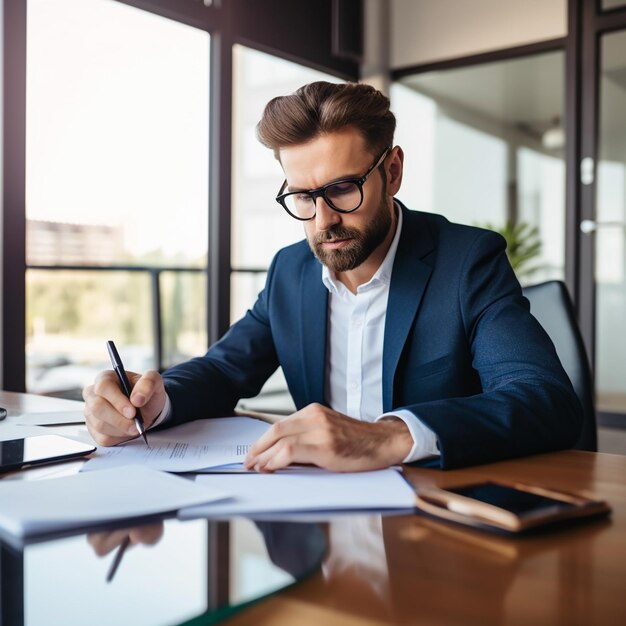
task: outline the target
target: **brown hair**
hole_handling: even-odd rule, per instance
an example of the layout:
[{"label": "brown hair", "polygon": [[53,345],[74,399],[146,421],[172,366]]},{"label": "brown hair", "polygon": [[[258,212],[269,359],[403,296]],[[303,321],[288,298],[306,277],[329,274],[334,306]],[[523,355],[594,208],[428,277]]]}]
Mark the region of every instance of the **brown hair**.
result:
[{"label": "brown hair", "polygon": [[363,136],[369,149],[373,153],[381,152],[387,147],[392,145],[396,122],[395,117],[389,109],[389,99],[374,87],[359,83],[336,84],[320,81],[301,86],[294,94],[274,98],[266,105],[261,119],[257,126],[257,137],[262,144],[274,151],[275,157],[279,159],[279,148],[305,143],[321,134],[336,132],[351,127],[356,128]]}]

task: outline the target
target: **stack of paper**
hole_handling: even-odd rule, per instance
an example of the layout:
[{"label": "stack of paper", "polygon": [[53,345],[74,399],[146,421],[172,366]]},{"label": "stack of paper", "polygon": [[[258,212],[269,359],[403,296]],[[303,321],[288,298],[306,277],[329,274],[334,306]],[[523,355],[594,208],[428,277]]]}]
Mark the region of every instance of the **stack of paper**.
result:
[{"label": "stack of paper", "polygon": [[415,492],[396,469],[386,469],[377,471],[354,473],[335,473],[322,470],[315,472],[291,472],[272,474],[222,474],[200,475],[196,477],[196,484],[213,489],[222,489],[232,494],[234,499],[205,506],[201,505],[183,509],[178,513],[179,519],[189,519],[197,517],[221,517],[233,515],[327,511],[366,510],[406,510],[414,508]]},{"label": "stack of paper", "polygon": [[0,531],[21,538],[144,516],[176,511],[180,508],[222,500],[230,496],[222,489],[215,489],[206,485],[198,485],[185,479],[139,466],[130,466],[102,471],[37,481],[0,481]]},{"label": "stack of paper", "polygon": [[[314,467],[291,467],[274,474],[246,473],[241,464],[253,443],[267,431],[269,424],[246,416],[195,421],[178,427],[148,434],[149,448],[139,439],[111,448],[98,448],[95,456],[84,465],[85,472],[76,475],[40,481],[0,481],[0,531],[21,538],[132,518],[177,511],[180,518],[219,517],[262,514],[364,510],[370,511],[409,510],[414,507],[414,491],[396,469],[347,474],[330,472]],[[201,471],[209,468],[221,473],[197,476],[194,482],[158,471],[180,472]]]}]

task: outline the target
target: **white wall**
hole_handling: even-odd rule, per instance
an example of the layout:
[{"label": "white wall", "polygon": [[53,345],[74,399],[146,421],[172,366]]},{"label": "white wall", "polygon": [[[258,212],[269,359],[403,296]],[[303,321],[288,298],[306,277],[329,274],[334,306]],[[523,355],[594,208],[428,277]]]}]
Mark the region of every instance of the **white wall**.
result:
[{"label": "white wall", "polygon": [[470,55],[562,37],[567,33],[567,0],[391,0],[391,11],[390,64],[392,69]]}]

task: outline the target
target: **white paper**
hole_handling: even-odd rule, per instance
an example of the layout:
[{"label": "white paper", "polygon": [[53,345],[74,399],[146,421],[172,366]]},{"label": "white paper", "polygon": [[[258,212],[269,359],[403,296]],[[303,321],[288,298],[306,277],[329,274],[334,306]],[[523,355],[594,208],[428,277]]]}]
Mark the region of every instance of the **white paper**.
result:
[{"label": "white paper", "polygon": [[[246,469],[243,463],[229,463],[231,464],[219,465],[196,470],[196,473],[221,474],[240,474],[244,473],[251,474],[257,474],[256,470],[252,469]],[[294,472],[307,473],[327,473],[327,471],[317,466],[311,465],[299,465],[290,465],[279,470],[275,473],[290,473]]]},{"label": "white paper", "polygon": [[17,416],[11,421],[15,424],[22,425],[54,426],[72,424],[85,424],[85,419],[83,411],[40,412],[25,413]]},{"label": "white paper", "polygon": [[182,509],[177,516],[182,519],[201,517],[221,517],[229,515],[245,515],[258,513],[365,510],[413,509],[415,500],[415,491],[395,469],[387,469],[369,472],[347,473],[317,472],[293,472],[274,474],[203,474],[196,477],[196,484],[226,491],[233,495],[233,500],[209,506],[198,506]]},{"label": "white paper", "polygon": [[248,417],[230,417],[199,420],[166,430],[147,433],[149,449],[141,438],[113,447],[99,447],[94,455],[84,466],[82,471],[97,470],[135,464],[170,472],[187,472],[234,463],[241,463],[245,459],[251,445],[270,428],[270,424]]},{"label": "white paper", "polygon": [[[239,474],[243,473],[256,474],[256,470],[252,469],[246,469],[243,463],[232,463],[230,464],[220,465],[195,471],[196,473],[217,474]],[[323,474],[328,474],[328,471],[315,465],[307,465],[293,464],[275,471],[274,474],[289,473],[301,473],[314,474],[318,473]],[[398,465],[390,467],[398,472],[402,472],[402,466]]]},{"label": "white paper", "polygon": [[175,511],[182,507],[217,501],[230,497],[224,490],[196,484],[186,479],[138,466],[131,466],[38,481],[0,481],[0,530],[20,538],[130,518]]},{"label": "white paper", "polygon": [[44,427],[35,426],[17,425],[12,422],[0,421],[0,441],[4,441],[14,439],[21,439],[26,437],[42,435],[50,435],[50,430]]}]

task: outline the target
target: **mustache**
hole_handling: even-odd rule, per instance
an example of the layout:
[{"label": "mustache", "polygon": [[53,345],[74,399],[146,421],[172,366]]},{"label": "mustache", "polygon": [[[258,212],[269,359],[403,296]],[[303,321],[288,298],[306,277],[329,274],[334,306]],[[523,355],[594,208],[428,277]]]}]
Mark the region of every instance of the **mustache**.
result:
[{"label": "mustache", "polygon": [[359,233],[352,229],[339,225],[335,225],[326,230],[315,234],[313,242],[315,244],[320,244],[334,240],[349,239],[357,237]]}]

